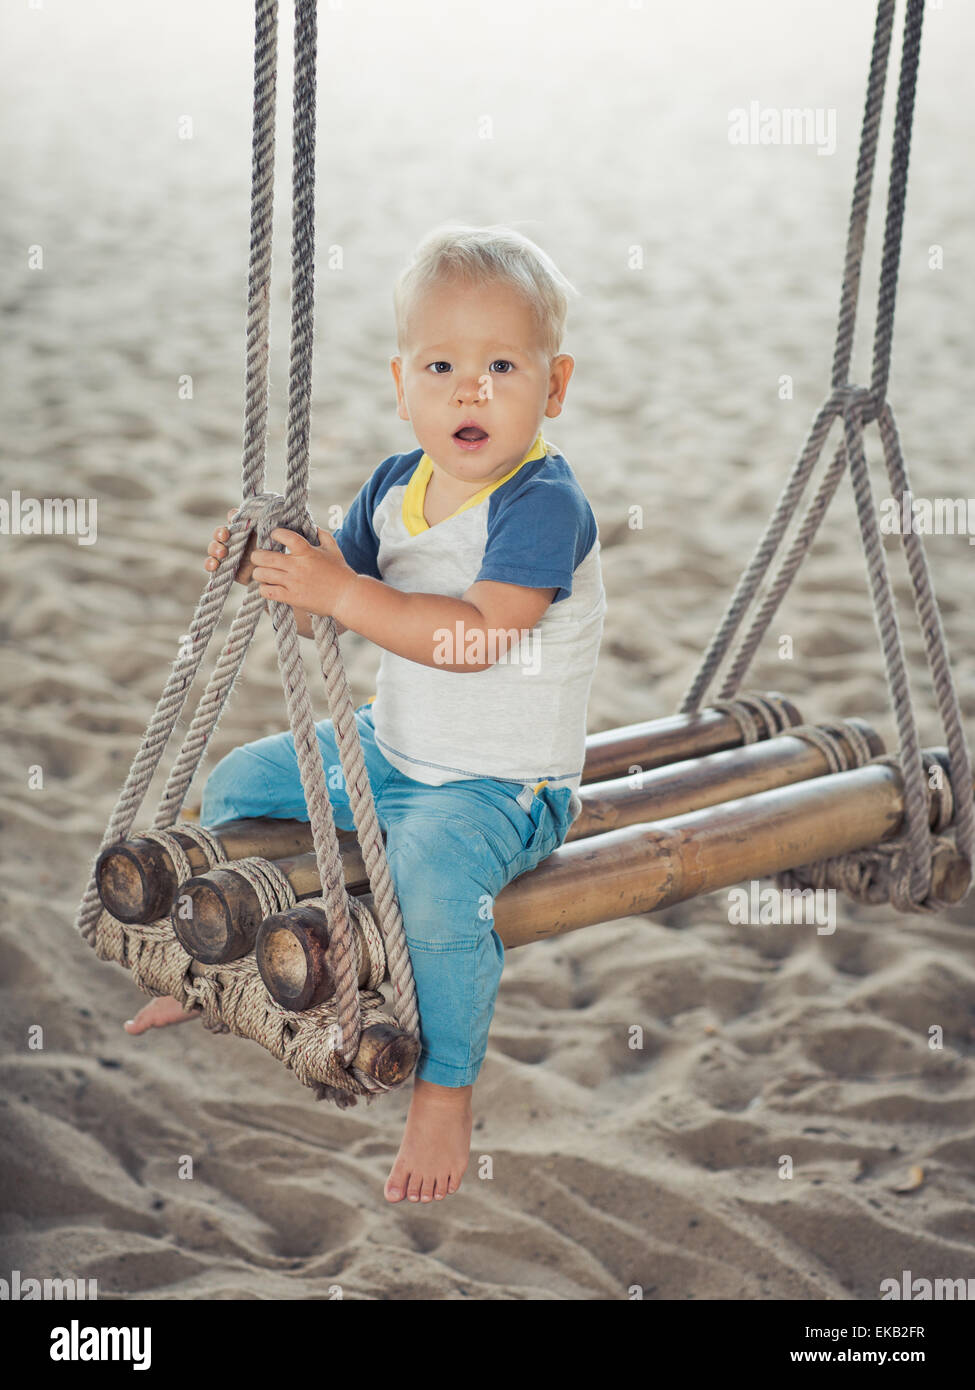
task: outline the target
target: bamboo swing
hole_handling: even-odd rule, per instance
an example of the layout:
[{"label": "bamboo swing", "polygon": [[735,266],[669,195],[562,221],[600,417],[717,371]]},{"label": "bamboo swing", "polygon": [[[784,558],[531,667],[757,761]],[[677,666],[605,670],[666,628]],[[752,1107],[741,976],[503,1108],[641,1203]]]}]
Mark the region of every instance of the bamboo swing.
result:
[{"label": "bamboo swing", "polygon": [[[494,903],[495,927],[506,949],[632,914],[649,912],[752,879],[773,876],[780,889],[838,888],[867,903],[891,902],[901,912],[933,912],[963,900],[971,888],[975,841],[972,766],[921,536],[909,531],[902,538],[947,745],[922,751],[863,448],[863,424],[877,419],[893,495],[911,492],[886,394],[923,2],[907,0],[871,387],[849,385],[854,319],[896,0],[879,0],[849,231],[831,390],[677,715],[588,737],[580,795],[583,808],[562,847],[501,891]],[[335,829],[290,606],[268,601],[309,820],[238,820],[210,830],[179,817],[185,796],[237,676],[265,604],[255,580],[249,586],[169,776],[150,830],[131,829],[227,599],[251,525],[262,548],[281,549],[269,533],[281,525],[318,541],[307,507],[313,303],[316,0],[296,0],[292,320],[286,496],[263,491],[268,391],[267,364],[276,66],[277,0],[256,0],[254,126],[243,499],[232,522],[227,558],[210,579],[111,817],[75,923],[98,955],[128,967],[142,990],[200,1011],[205,1027],[257,1040],[321,1097],[344,1107],[404,1084],[419,1055],[419,1022],[409,954],[365,767],[333,620],[314,616],[312,625],[355,821],[355,834]],[[862,719],[805,724],[794,704],[777,692],[740,692],[741,681],[849,465],[900,747],[893,756]],[[732,663],[717,699],[704,696],[770,566],[836,418],[844,432],[822,484]]]}]

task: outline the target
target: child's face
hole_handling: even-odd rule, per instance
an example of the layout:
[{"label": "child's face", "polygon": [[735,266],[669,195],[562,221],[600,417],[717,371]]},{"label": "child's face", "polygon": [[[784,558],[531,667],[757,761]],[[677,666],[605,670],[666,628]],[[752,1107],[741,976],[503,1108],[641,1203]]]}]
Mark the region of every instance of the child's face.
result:
[{"label": "child's face", "polygon": [[[503,476],[520,462],[536,438],[543,417],[559,415],[574,361],[567,353],[550,360],[540,342],[532,311],[524,297],[506,283],[474,286],[455,280],[437,284],[416,299],[410,314],[401,354],[391,359],[400,417],[411,421],[417,441],[439,469],[459,482],[470,483],[475,489]],[[478,443],[469,443],[456,434],[470,420],[487,436]]]}]

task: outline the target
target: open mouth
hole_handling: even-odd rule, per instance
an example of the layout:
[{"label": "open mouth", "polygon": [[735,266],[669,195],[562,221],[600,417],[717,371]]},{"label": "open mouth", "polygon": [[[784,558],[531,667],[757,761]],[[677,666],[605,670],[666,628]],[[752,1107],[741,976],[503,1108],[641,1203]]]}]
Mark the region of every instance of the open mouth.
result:
[{"label": "open mouth", "polygon": [[487,433],[481,429],[475,426],[466,426],[454,432],[453,438],[467,442],[478,442],[488,438]]}]

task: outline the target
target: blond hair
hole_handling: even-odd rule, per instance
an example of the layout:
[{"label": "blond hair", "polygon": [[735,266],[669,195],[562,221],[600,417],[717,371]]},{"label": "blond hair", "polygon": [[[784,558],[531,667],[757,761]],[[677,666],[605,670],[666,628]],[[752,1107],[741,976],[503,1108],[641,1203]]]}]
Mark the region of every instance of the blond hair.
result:
[{"label": "blond hair", "polygon": [[409,313],[418,296],[435,283],[456,278],[473,285],[507,283],[522,294],[533,310],[543,347],[550,359],[559,353],[565,328],[569,296],[579,294],[546,253],[525,235],[501,224],[478,227],[457,223],[444,223],[423,237],[396,283],[393,294],[398,344],[401,348],[405,338]]}]

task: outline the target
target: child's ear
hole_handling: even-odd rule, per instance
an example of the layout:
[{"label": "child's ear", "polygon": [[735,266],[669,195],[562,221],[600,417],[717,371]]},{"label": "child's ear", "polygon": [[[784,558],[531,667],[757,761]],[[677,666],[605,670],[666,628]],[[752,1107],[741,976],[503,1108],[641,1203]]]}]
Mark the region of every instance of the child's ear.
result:
[{"label": "child's ear", "polygon": [[399,355],[395,355],[389,360],[396,387],[399,418],[406,420],[410,419],[403,386],[402,371],[402,360]]},{"label": "child's ear", "polygon": [[553,360],[551,368],[549,397],[547,401],[545,413],[547,417],[557,417],[561,412],[568,384],[574,368],[575,361],[571,354],[563,353],[556,356]]}]

